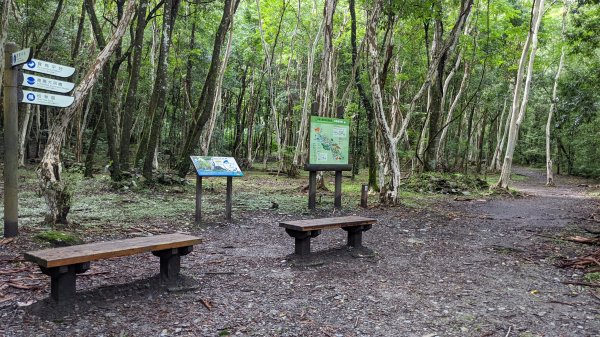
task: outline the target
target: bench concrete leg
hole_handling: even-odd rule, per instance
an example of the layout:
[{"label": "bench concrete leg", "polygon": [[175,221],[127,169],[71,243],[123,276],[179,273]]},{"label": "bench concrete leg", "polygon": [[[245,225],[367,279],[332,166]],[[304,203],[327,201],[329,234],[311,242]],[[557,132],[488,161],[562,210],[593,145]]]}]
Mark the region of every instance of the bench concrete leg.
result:
[{"label": "bench concrete leg", "polygon": [[62,302],[70,300],[75,297],[76,289],[76,274],[86,272],[89,268],[91,263],[87,262],[79,264],[49,268],[41,267],[40,268],[43,273],[51,277],[51,290],[50,297],[57,302]]},{"label": "bench concrete leg", "polygon": [[170,281],[175,279],[178,277],[180,270],[180,257],[188,254],[193,250],[193,246],[188,246],[186,247],[176,248],[164,250],[156,251],[152,251],[153,255],[160,257],[160,275],[162,279]]},{"label": "bench concrete leg", "polygon": [[341,228],[346,231],[347,231],[348,234],[347,245],[351,247],[362,247],[362,232],[366,231],[372,228],[372,225],[365,225],[363,226],[349,227],[345,227]]},{"label": "bench concrete leg", "polygon": [[286,229],[286,233],[295,239],[295,254],[302,256],[310,255],[310,239],[318,236],[321,232],[320,230],[306,231],[298,231],[290,229]]}]

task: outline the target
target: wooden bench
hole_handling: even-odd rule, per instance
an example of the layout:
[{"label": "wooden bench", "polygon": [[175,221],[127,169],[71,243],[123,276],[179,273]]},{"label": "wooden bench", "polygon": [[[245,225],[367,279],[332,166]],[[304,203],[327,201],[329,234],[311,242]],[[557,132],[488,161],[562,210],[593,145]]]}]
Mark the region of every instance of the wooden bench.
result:
[{"label": "wooden bench", "polygon": [[58,302],[73,298],[76,290],[76,274],[85,272],[90,268],[90,261],[133,255],[150,251],[154,255],[160,257],[160,275],[163,280],[171,281],[177,278],[180,270],[180,256],[189,254],[193,249],[193,245],[201,243],[200,239],[194,236],[182,234],[161,235],[87,244],[34,251],[25,253],[25,259],[37,263],[43,273],[51,277],[51,298]]},{"label": "wooden bench", "polygon": [[310,254],[310,239],[316,237],[321,234],[321,230],[328,229],[333,229],[340,228],[348,232],[348,237],[347,245],[353,247],[362,247],[362,232],[369,230],[377,221],[376,219],[354,216],[345,216],[341,217],[314,219],[280,222],[280,227],[284,227],[286,231],[291,237],[295,238],[295,254],[303,256]]}]

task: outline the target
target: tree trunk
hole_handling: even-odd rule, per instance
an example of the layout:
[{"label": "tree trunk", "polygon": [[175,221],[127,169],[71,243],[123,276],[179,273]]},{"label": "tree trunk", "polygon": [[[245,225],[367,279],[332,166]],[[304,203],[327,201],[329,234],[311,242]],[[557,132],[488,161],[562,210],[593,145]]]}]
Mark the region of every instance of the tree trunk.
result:
[{"label": "tree trunk", "polygon": [[152,181],[153,177],[153,168],[157,152],[164,116],[166,109],[166,95],[168,91],[168,83],[167,79],[168,73],[168,60],[170,49],[172,33],[177,15],[180,0],[166,0],[164,4],[163,24],[162,28],[160,48],[154,86],[150,103],[148,115],[152,121],[148,138],[142,173],[147,180]]},{"label": "tree trunk", "polygon": [[272,66],[275,53],[275,48],[277,44],[280,31],[287,6],[287,2],[283,1],[283,7],[273,45],[270,51],[265,39],[265,34],[262,25],[260,6],[260,0],[256,0],[258,19],[259,20],[258,25],[262,44],[266,60],[266,67],[269,90],[269,104],[271,111],[273,124],[276,134],[276,140],[278,147],[277,151],[278,161],[280,164],[280,170],[283,163],[282,158],[282,132],[279,120],[279,113],[276,107],[275,97],[276,95],[275,91]]},{"label": "tree trunk", "polygon": [[96,58],[73,93],[74,103],[64,111],[50,127],[48,140],[39,170],[40,186],[49,210],[46,220],[50,223],[66,223],[71,203],[71,192],[62,177],[62,165],[60,155],[63,139],[70,122],[83,103],[85,98],[97,80],[103,67],[115,50],[133,17],[135,6],[135,0],[128,0],[123,16],[109,42]]},{"label": "tree trunk", "polygon": [[[557,95],[558,87],[558,82],[564,64],[565,48],[563,45],[561,48],[561,54],[557,71],[554,78],[554,82],[550,107],[545,132],[546,130],[546,167],[547,177],[546,186],[554,186],[553,171],[552,172],[553,166],[551,155],[551,128],[553,115],[556,110],[556,106],[558,99]],[[566,0],[565,0],[563,7],[562,26],[561,33],[563,42],[564,40],[564,36],[566,29],[566,18],[568,11],[568,5]]]},{"label": "tree trunk", "polygon": [[123,110],[123,119],[121,131],[120,150],[119,156],[123,171],[129,171],[130,167],[130,142],[133,123],[133,112],[134,114],[137,98],[137,89],[139,80],[142,61],[142,52],[144,36],[144,30],[146,26],[146,13],[148,5],[148,0],[141,0],[137,13],[137,22],[134,41],[133,39],[133,59],[130,71],[129,83]]},{"label": "tree trunk", "polygon": [[[496,147],[494,151],[492,160],[490,164],[489,169],[493,171],[498,171],[501,169],[500,160],[504,148],[504,144],[510,125],[510,116],[505,120],[504,118],[506,110],[507,105],[508,95],[505,99],[500,119],[498,125]],[[505,126],[502,129],[503,121]]]},{"label": "tree trunk", "polygon": [[[531,25],[521,56],[515,85],[512,105],[511,110],[511,122],[508,135],[504,161],[500,177],[496,186],[506,189],[509,187],[513,156],[518,136],[519,129],[525,113],[533,70],[533,66],[537,49],[537,36],[544,9],[544,0],[534,0],[532,12]],[[527,77],[524,85],[523,83],[523,73],[525,72],[526,62],[529,53],[529,61],[527,67]],[[521,98],[521,90],[524,92]]]},{"label": "tree trunk", "polygon": [[98,104],[94,103],[92,111],[98,111],[97,116],[97,120],[94,126],[93,130],[88,146],[86,153],[84,177],[88,178],[92,178],[93,176],[94,159],[96,151],[98,137],[103,125],[102,120],[103,120],[102,111]]},{"label": "tree trunk", "polygon": [[[0,18],[0,55],[4,56],[5,52],[4,51],[5,44],[7,39],[8,32],[9,12],[11,0],[0,0],[0,12],[2,15]],[[5,63],[3,60],[0,63],[0,82],[3,82],[3,78]],[[0,91],[2,88],[2,83],[0,83]]]},{"label": "tree trunk", "polygon": [[301,120],[299,128],[299,133],[296,146],[293,163],[297,166],[302,166],[305,162],[307,153],[306,148],[306,144],[308,140],[310,119],[309,109],[310,101],[310,97],[312,90],[312,86],[314,61],[318,42],[325,23],[323,18],[323,21],[320,27],[316,34],[308,53],[306,80]]},{"label": "tree trunk", "polygon": [[[117,139],[116,134],[115,121],[112,108],[111,99],[116,77],[116,71],[113,73],[110,61],[108,59],[102,70],[102,108],[107,136],[110,162],[110,173],[113,181],[117,181],[121,179],[121,175],[120,166],[117,149]],[[85,4],[90,20],[94,36],[99,47],[103,49],[106,44],[100,24],[97,19],[94,6],[91,0],[86,0]],[[120,56],[121,41],[119,41],[115,49],[117,56]],[[118,1],[117,5],[119,9],[118,12],[120,16],[123,3]],[[117,69],[120,63],[114,62]]]},{"label": "tree trunk", "polygon": [[[210,120],[207,128],[204,129],[202,135],[202,144],[201,146],[203,155],[208,155],[209,148],[217,118],[223,106],[222,101],[222,86],[224,75],[228,62],[230,56],[233,36],[233,18],[232,16],[229,29],[229,35],[226,50],[218,74],[216,85],[215,99],[213,103]],[[232,95],[226,95],[226,97],[230,96]],[[227,109],[227,104],[225,106]]]},{"label": "tree trunk", "polygon": [[199,137],[206,123],[210,118],[212,111],[215,97],[218,75],[221,63],[221,49],[224,43],[228,29],[239,4],[239,0],[225,0],[222,18],[216,33],[213,48],[211,63],[198,104],[194,113],[194,120],[191,125],[186,137],[182,152],[182,156],[177,166],[178,173],[182,177],[186,175],[190,167],[190,162],[189,157],[197,145]]}]

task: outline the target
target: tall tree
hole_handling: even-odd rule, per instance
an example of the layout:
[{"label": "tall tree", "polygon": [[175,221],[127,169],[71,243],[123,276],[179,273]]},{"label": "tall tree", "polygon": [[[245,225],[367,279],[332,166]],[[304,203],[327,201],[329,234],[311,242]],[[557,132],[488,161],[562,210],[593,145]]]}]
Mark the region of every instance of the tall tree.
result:
[{"label": "tall tree", "polygon": [[120,162],[124,171],[128,171],[130,163],[130,145],[131,131],[133,123],[133,119],[137,98],[137,91],[142,63],[142,50],[144,38],[144,32],[146,25],[146,15],[148,4],[148,0],[141,0],[137,12],[137,22],[135,32],[135,36],[133,42],[133,58],[130,71],[129,83],[123,109],[123,120],[121,129],[120,152],[119,151]]},{"label": "tall tree", "polygon": [[50,127],[48,139],[38,173],[40,181],[40,186],[49,210],[46,220],[51,223],[66,223],[71,204],[71,193],[66,182],[62,178],[62,165],[60,153],[63,141],[71,121],[98,79],[104,66],[117,47],[132,19],[135,11],[135,0],[128,0],[122,18],[109,41],[103,49],[96,57],[78,86],[73,90],[74,103],[64,111]]},{"label": "tall tree", "polygon": [[561,41],[563,44],[561,47],[561,53],[557,70],[555,74],[550,107],[545,131],[546,135],[546,166],[547,178],[546,185],[550,186],[554,186],[553,171],[553,163],[551,155],[551,133],[552,119],[557,107],[558,95],[558,83],[564,63],[565,54],[564,37],[566,29],[566,19],[568,11],[568,5],[567,0],[563,0],[563,9],[561,31]]},{"label": "tall tree", "polygon": [[[511,109],[511,119],[504,160],[500,177],[497,186],[506,189],[509,187],[513,156],[518,136],[520,126],[523,120],[525,114],[533,72],[533,67],[537,48],[539,27],[542,19],[544,8],[544,0],[534,0],[531,13],[530,28],[520,58],[515,84]],[[527,73],[525,82],[523,82],[525,70]]]},{"label": "tall tree", "polygon": [[168,61],[171,42],[171,38],[180,2],[180,0],[164,0],[163,23],[161,37],[159,56],[157,65],[155,81],[150,102],[148,114],[147,114],[150,125],[150,131],[148,135],[147,145],[145,149],[141,149],[137,150],[145,152],[142,172],[144,177],[149,180],[152,180],[153,164],[157,149],[157,145],[159,140],[166,108],[166,96],[168,89],[168,78],[167,74],[168,68]]},{"label": "tall tree", "polygon": [[221,50],[223,46],[228,29],[239,4],[239,0],[225,0],[222,17],[215,36],[211,62],[199,100],[193,115],[193,120],[187,132],[182,151],[182,156],[177,166],[177,170],[180,176],[185,176],[189,170],[190,166],[190,162],[189,157],[196,147],[201,133],[212,112],[214,102],[219,69],[221,64]]}]

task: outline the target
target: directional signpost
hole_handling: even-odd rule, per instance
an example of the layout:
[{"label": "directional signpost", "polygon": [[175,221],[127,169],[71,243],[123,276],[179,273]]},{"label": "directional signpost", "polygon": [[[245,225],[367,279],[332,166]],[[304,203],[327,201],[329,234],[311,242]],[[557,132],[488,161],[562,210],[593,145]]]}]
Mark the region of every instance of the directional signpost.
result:
[{"label": "directional signpost", "polygon": [[32,71],[45,74],[52,75],[65,78],[65,77],[69,77],[74,74],[75,68],[67,66],[57,64],[41,60],[36,59],[32,59],[23,65],[24,70]]},{"label": "directional signpost", "polygon": [[18,102],[23,103],[43,105],[58,107],[63,108],[70,106],[74,102],[74,97],[70,96],[59,95],[41,92],[32,91],[26,90],[19,90],[18,95]]},{"label": "directional signpost", "polygon": [[[63,108],[70,106],[74,101],[74,97],[70,96],[54,94],[53,92],[64,94],[73,90],[74,84],[70,82],[35,75],[21,72],[24,70],[64,78],[74,75],[75,68],[32,58],[33,51],[30,47],[18,51],[15,43],[6,43],[4,56],[5,70],[3,81],[4,95],[4,140],[5,144],[4,189],[4,237],[13,237],[18,235],[18,176],[17,172],[18,166],[18,103],[35,104]],[[49,92],[27,90],[23,90],[23,86]]]},{"label": "directional signpost", "polygon": [[33,88],[50,91],[62,93],[67,93],[73,90],[74,86],[74,83],[42,77],[30,74],[23,75],[22,73],[18,76],[20,77],[19,81],[22,86],[27,86]]},{"label": "directional signpost", "polygon": [[18,66],[27,62],[31,61],[32,57],[32,50],[31,48],[28,48],[12,53],[11,58],[11,66]]}]

